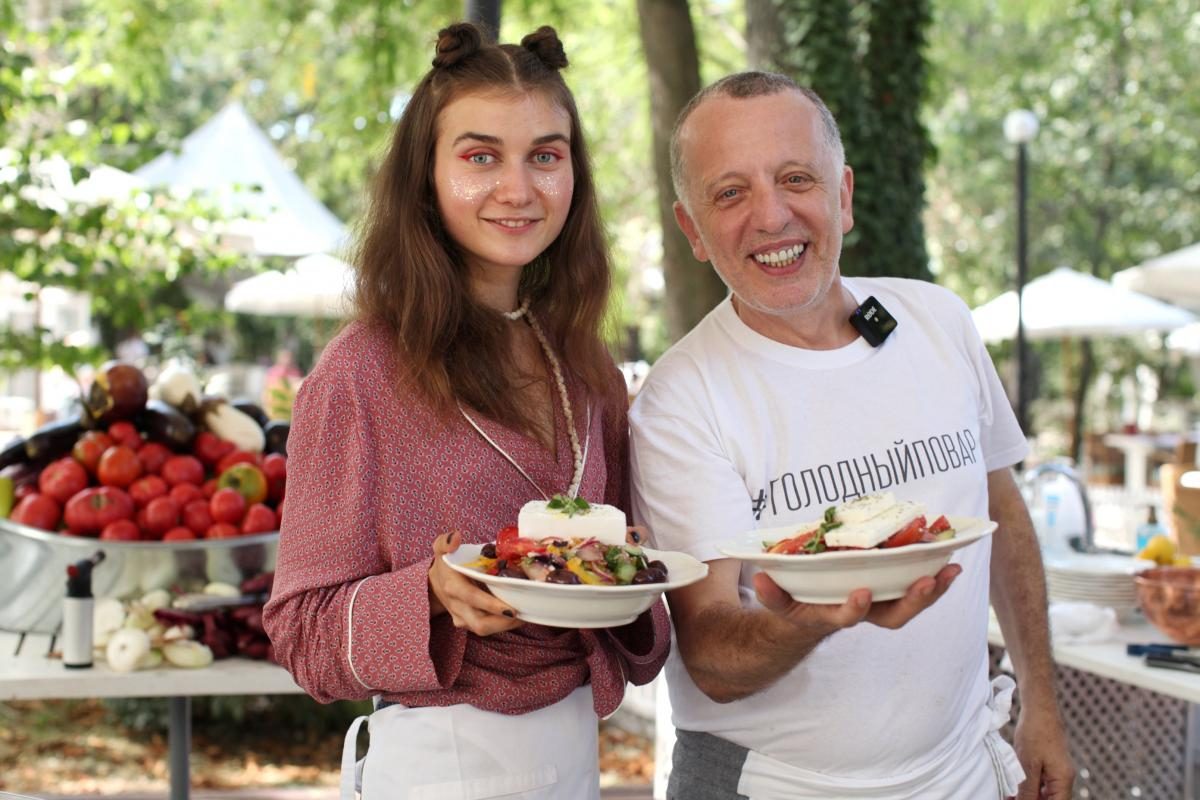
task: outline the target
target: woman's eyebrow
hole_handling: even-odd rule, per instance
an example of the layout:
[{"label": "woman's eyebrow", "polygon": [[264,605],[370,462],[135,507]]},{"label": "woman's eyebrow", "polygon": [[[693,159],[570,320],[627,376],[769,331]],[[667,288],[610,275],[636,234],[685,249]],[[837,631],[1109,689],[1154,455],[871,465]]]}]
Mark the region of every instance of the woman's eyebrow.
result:
[{"label": "woman's eyebrow", "polygon": [[[498,145],[503,143],[502,139],[492,135],[469,131],[461,134],[454,140],[453,146],[465,140],[474,140],[485,144]],[[561,133],[551,133],[533,139],[532,144],[536,146],[558,141],[565,143],[569,143],[568,137]]]}]

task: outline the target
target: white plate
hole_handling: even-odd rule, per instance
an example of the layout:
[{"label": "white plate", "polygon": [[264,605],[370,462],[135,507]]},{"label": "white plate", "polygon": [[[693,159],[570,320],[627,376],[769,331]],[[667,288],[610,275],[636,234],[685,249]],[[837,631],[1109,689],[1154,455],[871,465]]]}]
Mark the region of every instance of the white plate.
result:
[{"label": "white plate", "polygon": [[492,594],[512,607],[520,619],[533,623],[561,628],[608,628],[628,624],[649,608],[663,592],[682,587],[703,579],[708,574],[708,566],[683,553],[642,548],[648,561],[661,560],[667,567],[669,580],[665,583],[619,586],[601,586],[581,584],[566,585],[489,575],[462,565],[478,559],[482,545],[462,545],[455,552],[443,555],[443,559],[452,569],[487,586]]},{"label": "white plate", "polygon": [[1085,579],[1090,578],[1112,578],[1126,576],[1132,577],[1141,571],[1156,566],[1154,562],[1135,558],[1131,555],[1070,553],[1066,554],[1047,555],[1044,559],[1047,573],[1056,573],[1061,576]]},{"label": "white plate", "polygon": [[910,585],[921,577],[934,574],[947,563],[954,551],[972,544],[995,530],[998,524],[990,520],[967,517],[949,517],[948,521],[957,533],[953,539],[886,549],[845,550],[803,555],[774,554],[763,552],[761,543],[780,540],[794,534],[802,526],[796,525],[751,531],[736,543],[718,548],[723,554],[758,566],[798,602],[822,604],[842,604],[855,589],[870,588],[874,602],[902,597]]}]

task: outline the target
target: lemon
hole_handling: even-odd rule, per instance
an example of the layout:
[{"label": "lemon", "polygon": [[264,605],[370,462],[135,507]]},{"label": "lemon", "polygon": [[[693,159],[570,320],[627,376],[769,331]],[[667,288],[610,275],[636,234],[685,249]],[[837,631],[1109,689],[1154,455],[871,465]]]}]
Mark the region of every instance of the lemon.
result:
[{"label": "lemon", "polygon": [[1176,551],[1174,543],[1166,536],[1161,533],[1152,537],[1137,555],[1139,559],[1151,560],[1161,565],[1171,565],[1176,557]]},{"label": "lemon", "polygon": [[1174,566],[1192,566],[1192,560],[1189,555],[1181,554],[1177,554],[1171,563]]}]

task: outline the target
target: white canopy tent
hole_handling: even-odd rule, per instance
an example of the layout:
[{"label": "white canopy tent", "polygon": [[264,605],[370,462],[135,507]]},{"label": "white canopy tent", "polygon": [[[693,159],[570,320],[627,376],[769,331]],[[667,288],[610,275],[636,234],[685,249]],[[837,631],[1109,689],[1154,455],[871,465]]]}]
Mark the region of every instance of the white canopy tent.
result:
[{"label": "white canopy tent", "polygon": [[348,235],[344,225],[308,191],[275,150],[267,136],[252,121],[240,103],[234,100],[183,140],[180,152],[164,152],[133,173],[148,186],[164,186],[181,193],[203,191],[213,198],[224,215],[235,222],[225,223],[222,231],[244,250],[263,255],[298,256],[340,250]]},{"label": "white canopy tent", "polygon": [[341,318],[348,312],[353,291],[353,275],[350,265],[328,254],[315,254],[298,259],[287,271],[273,270],[255,275],[234,284],[225,297],[225,308],[230,311],[271,316],[295,316],[319,318]]},{"label": "white canopy tent", "polygon": [[1153,296],[1189,308],[1200,310],[1200,243],[1148,260],[1142,264],[1116,273],[1113,277],[1113,283],[1119,287]]},{"label": "white canopy tent", "polygon": [[[1169,331],[1196,321],[1197,317],[1192,313],[1139,293],[1123,289],[1098,278],[1063,266],[1026,284],[1023,295],[1023,315],[1026,334],[1031,339],[1071,337],[1104,337],[1128,335],[1149,331]],[[1017,299],[1015,291],[1008,291],[971,311],[982,338],[990,343],[1015,337],[1017,325]]]}]

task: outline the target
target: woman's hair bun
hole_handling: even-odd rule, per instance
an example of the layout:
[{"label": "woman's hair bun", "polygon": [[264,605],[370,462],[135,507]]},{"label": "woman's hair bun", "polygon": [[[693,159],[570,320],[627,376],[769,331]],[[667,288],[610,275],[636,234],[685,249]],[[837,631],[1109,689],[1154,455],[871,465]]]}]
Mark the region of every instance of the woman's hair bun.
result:
[{"label": "woman's hair bun", "polygon": [[431,64],[436,68],[445,68],[453,66],[477,52],[480,48],[483,42],[482,32],[474,24],[463,22],[454,24],[439,31],[436,46],[436,54]]},{"label": "woman's hair bun", "polygon": [[543,26],[521,39],[521,46],[532,52],[547,67],[558,70],[568,66],[568,61],[561,42],[554,28],[547,26]]}]

